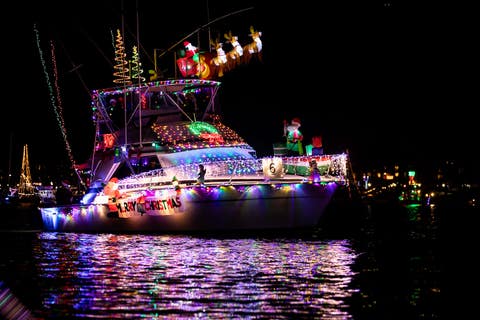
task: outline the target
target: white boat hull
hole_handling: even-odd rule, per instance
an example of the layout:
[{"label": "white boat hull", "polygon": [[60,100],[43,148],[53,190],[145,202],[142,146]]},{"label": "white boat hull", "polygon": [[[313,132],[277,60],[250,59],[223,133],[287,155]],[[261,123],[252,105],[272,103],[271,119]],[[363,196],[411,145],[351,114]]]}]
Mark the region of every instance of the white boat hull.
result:
[{"label": "white boat hull", "polygon": [[140,200],[133,197],[118,200],[115,204],[77,205],[40,208],[44,229],[48,231],[89,232],[168,232],[258,230],[303,228],[316,226],[324,213],[338,185],[334,183],[323,184],[297,183],[209,187],[191,186],[169,194],[161,194],[155,193]]}]

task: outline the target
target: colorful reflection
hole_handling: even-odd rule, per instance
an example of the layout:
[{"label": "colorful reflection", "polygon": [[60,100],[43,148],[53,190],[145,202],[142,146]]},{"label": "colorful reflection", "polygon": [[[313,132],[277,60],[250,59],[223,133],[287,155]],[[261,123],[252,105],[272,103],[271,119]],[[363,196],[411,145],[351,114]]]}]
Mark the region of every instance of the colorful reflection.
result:
[{"label": "colorful reflection", "polygon": [[177,318],[205,318],[214,319],[247,318],[302,318],[349,319],[347,300],[357,289],[351,284],[354,273],[351,269],[357,257],[348,240],[325,241],[290,239],[221,239],[204,237],[180,236],[51,233],[40,233],[35,248],[35,256],[44,313],[51,317],[145,318],[154,319]]}]

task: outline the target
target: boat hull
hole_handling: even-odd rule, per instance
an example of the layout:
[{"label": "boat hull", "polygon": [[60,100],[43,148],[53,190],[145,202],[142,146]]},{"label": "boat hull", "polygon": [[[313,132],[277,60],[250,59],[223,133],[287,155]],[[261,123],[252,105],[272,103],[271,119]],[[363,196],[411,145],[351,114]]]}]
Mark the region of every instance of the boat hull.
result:
[{"label": "boat hull", "polygon": [[300,183],[296,184],[275,184],[209,187],[200,186],[184,188],[168,194],[155,193],[140,200],[132,197],[117,200],[115,204],[77,205],[40,208],[44,229],[48,231],[89,232],[174,232],[209,231],[261,230],[303,228],[316,226],[338,187],[337,183],[319,184]]}]

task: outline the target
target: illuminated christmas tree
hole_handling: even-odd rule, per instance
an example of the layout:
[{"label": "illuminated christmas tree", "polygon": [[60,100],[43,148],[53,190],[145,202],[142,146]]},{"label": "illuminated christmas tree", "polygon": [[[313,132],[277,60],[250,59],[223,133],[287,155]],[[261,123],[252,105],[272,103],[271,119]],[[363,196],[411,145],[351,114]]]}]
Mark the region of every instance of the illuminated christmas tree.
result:
[{"label": "illuminated christmas tree", "polygon": [[31,195],[33,195],[35,191],[35,189],[32,183],[28,154],[28,146],[29,145],[25,144],[23,150],[23,155],[21,171],[19,187],[18,188],[18,193],[20,197]]},{"label": "illuminated christmas tree", "polygon": [[139,81],[142,83],[146,82],[146,78],[142,76],[143,72],[142,66],[140,60],[139,54],[136,46],[133,46],[133,51],[131,63],[131,74],[132,74],[131,78],[133,82]]},{"label": "illuminated christmas tree", "polygon": [[129,74],[128,63],[126,59],[126,55],[122,36],[119,29],[117,29],[117,34],[115,48],[115,58],[116,64],[114,67],[114,78],[113,82],[119,84],[125,85],[126,84],[131,84]]}]

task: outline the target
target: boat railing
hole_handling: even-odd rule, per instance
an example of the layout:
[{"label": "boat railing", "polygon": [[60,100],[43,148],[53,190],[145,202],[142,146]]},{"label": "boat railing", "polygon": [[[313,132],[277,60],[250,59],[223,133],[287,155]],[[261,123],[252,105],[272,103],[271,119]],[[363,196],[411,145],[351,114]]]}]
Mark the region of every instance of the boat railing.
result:
[{"label": "boat railing", "polygon": [[[311,161],[315,160],[320,170],[321,179],[325,181],[344,181],[347,174],[347,154],[336,154],[332,155],[281,157],[281,174],[272,178],[283,178],[287,179],[293,176],[298,177],[309,177],[311,168]],[[205,180],[223,180],[227,181],[238,180],[257,180],[262,179],[269,180],[268,172],[269,168],[265,168],[265,164],[276,157],[267,157],[263,158],[226,160],[220,161],[208,161],[202,162],[206,170]],[[172,181],[175,179],[182,183],[188,184],[195,183],[198,175],[198,165],[201,163],[190,163],[192,164],[177,165],[153,170],[128,177],[118,182],[119,189],[136,189],[152,187],[159,187],[163,185],[171,185]]]},{"label": "boat railing", "polygon": [[300,156],[282,157],[282,161],[284,169],[287,173],[303,175],[308,175],[312,161],[315,160],[317,166],[320,171],[321,176],[326,178],[329,177],[335,177],[339,179],[347,176],[347,170],[348,154],[343,153],[341,154],[315,155]]},{"label": "boat railing", "polygon": [[[235,178],[242,177],[262,177],[261,159],[243,159],[237,160],[223,160],[222,161],[202,162],[206,170],[205,178],[208,179],[223,177],[231,177]],[[175,176],[178,180],[196,180],[198,173],[198,167],[199,163],[189,164],[164,168],[167,177],[171,177]]]},{"label": "boat railing", "polygon": [[[198,165],[201,163],[192,163],[194,164],[177,165],[154,170],[130,176],[117,182],[119,189],[134,189],[146,187],[160,186],[166,184],[171,184],[174,177],[181,183],[188,183],[195,182],[198,174]],[[262,168],[260,159],[243,159],[241,160],[230,160],[206,162],[201,162],[207,171],[206,175],[206,179],[233,178],[246,178],[257,179],[263,177]]]}]

